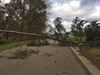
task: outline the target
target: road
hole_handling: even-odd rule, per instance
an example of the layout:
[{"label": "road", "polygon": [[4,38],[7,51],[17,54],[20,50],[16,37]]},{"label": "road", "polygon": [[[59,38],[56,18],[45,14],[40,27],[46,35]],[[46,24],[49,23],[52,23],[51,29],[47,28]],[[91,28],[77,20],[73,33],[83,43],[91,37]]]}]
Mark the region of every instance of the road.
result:
[{"label": "road", "polygon": [[52,46],[43,46],[39,47],[30,47],[30,49],[32,48],[36,49],[40,51],[39,54],[34,54],[25,59],[21,60],[23,59],[0,59],[0,75],[91,75],[88,72],[82,65],[76,57],[68,47],[64,47]]}]

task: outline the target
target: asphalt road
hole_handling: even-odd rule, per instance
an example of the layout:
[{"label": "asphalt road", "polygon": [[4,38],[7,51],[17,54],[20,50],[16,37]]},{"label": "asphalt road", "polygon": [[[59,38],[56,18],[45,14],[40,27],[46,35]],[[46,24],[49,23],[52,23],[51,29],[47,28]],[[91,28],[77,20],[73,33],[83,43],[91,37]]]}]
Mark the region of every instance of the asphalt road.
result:
[{"label": "asphalt road", "polygon": [[68,47],[64,47],[52,46],[44,46],[40,47],[30,47],[30,49],[32,48],[33,50],[33,48],[38,50],[40,51],[39,54],[34,54],[27,58],[23,60],[19,59],[15,60],[16,59],[0,59],[0,75],[89,75],[88,71],[85,69],[76,57]]}]

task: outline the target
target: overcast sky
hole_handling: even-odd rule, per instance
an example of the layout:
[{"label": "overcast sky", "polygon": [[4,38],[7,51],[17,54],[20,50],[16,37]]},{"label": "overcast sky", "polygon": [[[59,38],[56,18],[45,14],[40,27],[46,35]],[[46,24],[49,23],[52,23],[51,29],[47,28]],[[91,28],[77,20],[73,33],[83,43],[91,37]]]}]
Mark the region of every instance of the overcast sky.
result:
[{"label": "overcast sky", "polygon": [[83,19],[92,20],[96,19],[94,20],[100,20],[100,0],[50,0],[52,3],[52,7],[50,11],[49,12],[53,15],[50,15],[50,20],[52,25],[53,20],[57,17],[59,17],[63,18],[63,22],[64,26],[68,29],[67,30],[70,28],[71,22],[73,19],[74,18],[77,16]]},{"label": "overcast sky", "polygon": [[[63,23],[67,30],[69,30],[70,26],[71,26],[71,22],[73,19],[74,18],[77,16],[84,19],[91,20],[95,20],[93,19],[98,20],[100,21],[100,0],[50,0],[52,4],[51,7],[52,8],[48,11],[52,14],[48,17],[50,17],[50,24],[53,24],[53,20],[57,17],[59,17],[63,18]],[[9,0],[5,0],[5,2],[9,2]]]}]

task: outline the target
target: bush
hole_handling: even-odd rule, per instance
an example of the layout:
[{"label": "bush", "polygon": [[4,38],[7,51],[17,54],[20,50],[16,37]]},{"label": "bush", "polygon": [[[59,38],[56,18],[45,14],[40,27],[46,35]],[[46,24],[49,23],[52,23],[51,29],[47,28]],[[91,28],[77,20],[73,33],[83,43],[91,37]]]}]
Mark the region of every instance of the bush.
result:
[{"label": "bush", "polygon": [[88,45],[90,45],[92,47],[100,46],[100,38],[96,38],[92,41],[87,41]]},{"label": "bush", "polygon": [[100,46],[100,38],[96,38],[94,43],[96,47],[97,46]]},{"label": "bush", "polygon": [[34,40],[30,42],[26,45],[31,46],[41,46],[42,45],[40,41],[41,40]]}]

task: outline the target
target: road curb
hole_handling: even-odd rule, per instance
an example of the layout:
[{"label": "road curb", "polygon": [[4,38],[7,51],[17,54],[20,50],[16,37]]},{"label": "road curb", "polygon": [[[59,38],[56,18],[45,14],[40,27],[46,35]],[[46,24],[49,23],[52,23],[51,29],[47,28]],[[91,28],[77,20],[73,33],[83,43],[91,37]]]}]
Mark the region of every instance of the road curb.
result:
[{"label": "road curb", "polygon": [[89,72],[91,75],[100,75],[100,70],[95,67],[88,59],[80,54],[80,52],[76,51],[78,50],[72,47],[70,47],[73,53],[74,53],[84,66]]}]

